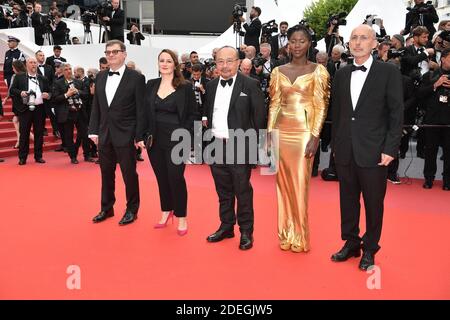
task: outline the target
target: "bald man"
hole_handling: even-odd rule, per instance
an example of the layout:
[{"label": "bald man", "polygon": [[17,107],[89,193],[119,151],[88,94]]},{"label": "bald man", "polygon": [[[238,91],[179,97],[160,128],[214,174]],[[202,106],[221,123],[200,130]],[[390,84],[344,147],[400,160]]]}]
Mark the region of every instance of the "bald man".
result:
[{"label": "bald man", "polygon": [[[375,255],[380,248],[379,243],[381,235],[387,177],[387,166],[397,156],[401,138],[403,119],[403,97],[402,78],[399,70],[393,65],[373,60],[371,53],[377,44],[375,31],[367,25],[361,25],[353,30],[350,40],[350,50],[355,59],[354,65],[347,65],[336,72],[332,87],[332,150],[335,155],[335,162],[339,180],[341,217],[341,237],[346,243],[340,251],[332,255],[331,259],[336,262],[345,261],[352,257],[359,257],[363,248],[363,255],[359,265],[360,270],[366,270],[375,264]],[[363,196],[366,215],[366,232],[361,238],[359,229],[361,192]]]}]

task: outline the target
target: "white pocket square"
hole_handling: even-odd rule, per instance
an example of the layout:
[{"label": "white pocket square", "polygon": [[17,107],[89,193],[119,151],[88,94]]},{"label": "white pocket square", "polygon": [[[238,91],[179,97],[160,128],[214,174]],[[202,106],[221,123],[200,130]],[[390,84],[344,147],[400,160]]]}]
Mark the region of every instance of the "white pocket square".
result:
[{"label": "white pocket square", "polygon": [[240,97],[245,97],[248,95],[243,92],[241,92],[240,95]]}]

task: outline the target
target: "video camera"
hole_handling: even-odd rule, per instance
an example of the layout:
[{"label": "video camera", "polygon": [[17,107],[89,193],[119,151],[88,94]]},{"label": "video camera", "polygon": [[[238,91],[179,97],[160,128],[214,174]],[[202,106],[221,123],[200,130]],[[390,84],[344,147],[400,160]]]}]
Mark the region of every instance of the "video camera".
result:
[{"label": "video camera", "polygon": [[317,38],[315,32],[312,28],[307,20],[303,19],[299,22],[299,25],[301,25],[308,29],[311,36],[312,43],[312,47],[314,48],[317,47]]},{"label": "video camera", "polygon": [[204,63],[203,61],[206,70],[210,70],[216,66],[216,63],[213,58],[209,58],[209,59],[204,60]]},{"label": "video camera", "polygon": [[374,25],[374,24],[380,27],[381,27],[381,18],[377,17],[377,15],[367,15],[364,21],[364,24],[366,24],[370,26]]},{"label": "video camera", "polygon": [[329,28],[332,26],[334,26],[333,32],[337,32],[338,27],[341,25],[345,25],[347,24],[347,20],[345,19],[347,15],[347,12],[342,12],[334,15],[330,15],[330,16],[327,22],[327,28]]},{"label": "video camera", "polygon": [[93,11],[86,10],[81,16],[81,21],[86,25],[91,23],[91,22],[96,20],[97,16],[96,12],[91,12]]},{"label": "video camera", "polygon": [[266,23],[262,24],[261,40],[261,44],[262,43],[266,42],[269,43],[271,38],[272,33],[274,33],[278,32],[278,26],[275,21],[275,19],[273,20],[271,20]]},{"label": "video camera", "polygon": [[409,11],[414,14],[426,14],[430,12],[434,7],[432,3],[432,1],[427,1],[424,5],[416,8],[417,7],[411,7],[405,8]]},{"label": "video camera", "polygon": [[232,14],[235,21],[239,21],[240,17],[242,17],[245,12],[247,12],[247,8],[244,6],[239,5],[241,4],[235,4],[233,10]]},{"label": "video camera", "polygon": [[104,17],[108,17],[112,14],[113,8],[111,2],[107,1],[105,1],[96,8],[96,12],[97,14],[100,18],[100,20]]},{"label": "video camera", "polygon": [[390,48],[387,54],[388,60],[397,58],[402,57],[405,55],[405,50],[397,50],[393,48]]}]

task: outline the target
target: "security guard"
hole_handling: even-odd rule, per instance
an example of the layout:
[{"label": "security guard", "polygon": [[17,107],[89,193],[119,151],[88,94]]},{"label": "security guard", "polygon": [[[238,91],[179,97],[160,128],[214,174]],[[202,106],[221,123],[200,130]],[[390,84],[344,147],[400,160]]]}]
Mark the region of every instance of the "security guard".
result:
[{"label": "security guard", "polygon": [[20,41],[20,40],[14,37],[10,36],[8,38],[8,45],[10,49],[5,53],[5,58],[3,70],[4,72],[4,77],[7,82],[8,88],[10,88],[12,75],[14,74],[12,66],[13,61],[18,60],[22,60],[20,61],[25,62],[25,57],[23,53],[17,48]]}]

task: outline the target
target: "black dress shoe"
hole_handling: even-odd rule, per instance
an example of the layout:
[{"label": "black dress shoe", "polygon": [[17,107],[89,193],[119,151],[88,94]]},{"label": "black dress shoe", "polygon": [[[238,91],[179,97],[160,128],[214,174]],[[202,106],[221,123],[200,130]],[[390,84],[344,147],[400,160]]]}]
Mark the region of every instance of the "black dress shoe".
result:
[{"label": "black dress shoe", "polygon": [[37,158],[39,159],[35,159],[36,164],[37,163],[41,163],[42,164],[47,162],[43,159],[41,158]]},{"label": "black dress shoe", "polygon": [[96,160],[91,157],[84,157],[84,161],[87,162],[91,162],[92,163],[96,161]]},{"label": "black dress shoe", "polygon": [[444,181],[442,189],[445,191],[450,191],[450,182],[446,182]]},{"label": "black dress shoe", "polygon": [[25,165],[26,163],[26,159],[19,159],[19,163],[17,164],[21,165]]},{"label": "black dress shoe", "polygon": [[132,223],[137,219],[137,214],[135,214],[129,211],[126,211],[124,215],[118,224],[122,226],[125,225]]},{"label": "black dress shoe", "polygon": [[79,160],[78,162],[77,158],[71,158],[71,163],[74,164],[79,164]]},{"label": "black dress shoe", "polygon": [[207,239],[208,242],[218,242],[223,240],[227,238],[233,238],[234,236],[234,231],[232,230],[219,229],[214,233],[208,236]]},{"label": "black dress shoe", "polygon": [[425,179],[425,181],[423,185],[423,188],[426,189],[432,189],[433,185],[433,180],[431,179]]},{"label": "black dress shoe", "polygon": [[318,175],[318,168],[313,168],[312,173],[312,177],[317,177]]},{"label": "black dress shoe", "polygon": [[373,254],[369,252],[364,252],[359,265],[359,269],[366,271],[370,267],[375,265],[375,263],[374,254]]},{"label": "black dress shoe", "polygon": [[243,250],[247,250],[252,248],[253,246],[253,237],[252,233],[248,232],[242,232],[241,235],[239,247],[239,249]]},{"label": "black dress shoe", "polygon": [[331,256],[331,260],[335,262],[342,262],[347,260],[352,257],[359,257],[361,256],[361,252],[359,247],[355,248],[347,247],[349,246],[344,246],[340,251],[336,253]]},{"label": "black dress shoe", "polygon": [[98,215],[93,218],[93,222],[96,223],[102,222],[102,221],[106,220],[106,219],[114,216],[114,211],[115,210],[111,209],[107,211],[101,211]]}]

